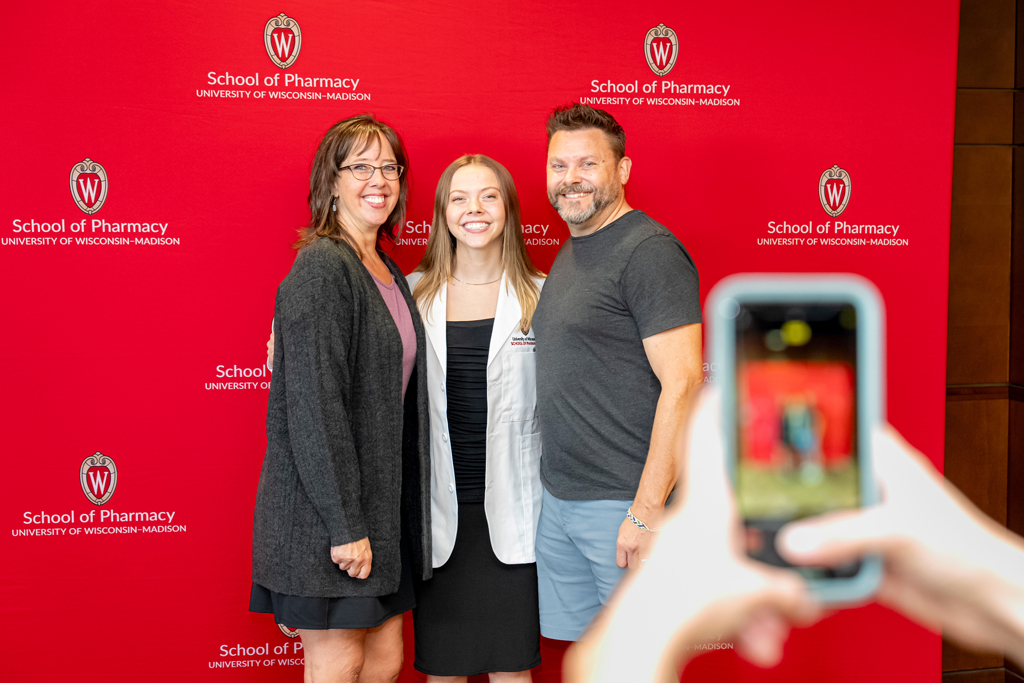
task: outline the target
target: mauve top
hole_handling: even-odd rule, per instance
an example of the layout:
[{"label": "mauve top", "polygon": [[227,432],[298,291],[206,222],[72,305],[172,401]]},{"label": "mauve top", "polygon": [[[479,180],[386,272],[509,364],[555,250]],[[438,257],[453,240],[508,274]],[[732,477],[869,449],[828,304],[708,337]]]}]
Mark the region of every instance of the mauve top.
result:
[{"label": "mauve top", "polygon": [[398,329],[403,343],[403,374],[402,393],[403,401],[416,361],[417,343],[415,330],[410,312],[407,304],[393,277],[391,285],[386,285],[371,272],[372,277],[385,302]]}]

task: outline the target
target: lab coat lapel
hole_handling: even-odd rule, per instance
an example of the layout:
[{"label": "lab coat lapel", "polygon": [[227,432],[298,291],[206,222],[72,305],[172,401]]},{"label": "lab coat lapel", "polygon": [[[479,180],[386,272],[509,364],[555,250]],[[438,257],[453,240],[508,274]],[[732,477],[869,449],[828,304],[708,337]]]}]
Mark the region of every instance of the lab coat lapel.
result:
[{"label": "lab coat lapel", "polygon": [[447,373],[446,352],[446,306],[447,282],[440,289],[422,318],[426,334],[438,359],[443,373]]},{"label": "lab coat lapel", "polygon": [[498,300],[489,348],[487,364],[491,364],[508,338],[510,333],[519,326],[522,315],[522,310],[515,292],[512,286],[507,280],[507,273],[504,273],[500,284]]}]

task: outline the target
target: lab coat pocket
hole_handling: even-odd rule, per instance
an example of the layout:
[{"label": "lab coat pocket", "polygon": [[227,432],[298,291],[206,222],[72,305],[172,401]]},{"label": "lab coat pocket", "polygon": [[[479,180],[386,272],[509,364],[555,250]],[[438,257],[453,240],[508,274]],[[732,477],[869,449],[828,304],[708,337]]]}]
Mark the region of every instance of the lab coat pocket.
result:
[{"label": "lab coat pocket", "polygon": [[512,351],[504,353],[502,361],[502,401],[504,409],[502,413],[502,422],[517,422],[533,420],[536,416],[536,356],[531,347],[530,351]]}]

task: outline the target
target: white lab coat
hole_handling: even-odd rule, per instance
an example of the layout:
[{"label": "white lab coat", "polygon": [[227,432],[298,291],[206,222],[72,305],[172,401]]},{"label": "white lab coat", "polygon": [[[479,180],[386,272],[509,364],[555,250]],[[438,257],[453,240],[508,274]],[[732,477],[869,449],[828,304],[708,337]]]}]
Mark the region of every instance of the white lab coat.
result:
[{"label": "white lab coat", "polygon": [[[535,343],[533,329],[524,335],[519,327],[522,313],[515,291],[502,275],[487,362],[487,394],[486,467],[484,504],[492,548],[497,558],[508,565],[535,562],[535,540],[542,499],[542,486],[539,475],[541,439],[537,414]],[[447,365],[446,344],[446,288],[445,284],[431,302],[421,304],[420,311],[426,332],[432,471],[431,497],[433,566],[440,567],[448,561],[455,544],[458,525],[458,505],[448,423],[445,381]],[[407,280],[414,291],[423,274],[414,272]],[[537,278],[538,287],[543,285],[543,279]]]}]

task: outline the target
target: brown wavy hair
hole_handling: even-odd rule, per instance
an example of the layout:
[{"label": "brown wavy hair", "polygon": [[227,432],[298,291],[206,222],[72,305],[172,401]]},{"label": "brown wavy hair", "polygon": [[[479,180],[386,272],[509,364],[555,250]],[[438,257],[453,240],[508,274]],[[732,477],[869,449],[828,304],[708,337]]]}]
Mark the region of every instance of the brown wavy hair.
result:
[{"label": "brown wavy hair", "polygon": [[469,166],[481,166],[490,169],[497,179],[505,213],[505,223],[502,236],[502,261],[504,271],[507,275],[506,286],[511,283],[523,311],[519,329],[525,334],[530,330],[540,291],[533,277],[545,277],[532,261],[527,250],[522,232],[520,203],[512,176],[503,165],[486,155],[464,155],[450,164],[439,179],[435,195],[433,221],[424,257],[415,270],[424,274],[414,293],[414,298],[421,309],[432,300],[451,277],[457,246],[457,242],[448,229],[446,214],[453,175],[460,169]]},{"label": "brown wavy hair", "polygon": [[299,240],[292,246],[299,249],[323,237],[346,242],[362,258],[362,252],[348,231],[340,222],[332,208],[334,201],[334,187],[344,161],[352,154],[361,154],[383,139],[390,144],[395,154],[396,163],[406,168],[400,178],[398,202],[385,222],[378,230],[376,249],[380,252],[385,241],[394,242],[403,224],[409,191],[409,171],[406,150],[396,131],[370,114],[363,114],[346,119],[333,125],[320,141],[312,163],[308,201],[311,216],[309,225],[299,230]]}]

